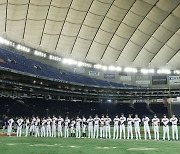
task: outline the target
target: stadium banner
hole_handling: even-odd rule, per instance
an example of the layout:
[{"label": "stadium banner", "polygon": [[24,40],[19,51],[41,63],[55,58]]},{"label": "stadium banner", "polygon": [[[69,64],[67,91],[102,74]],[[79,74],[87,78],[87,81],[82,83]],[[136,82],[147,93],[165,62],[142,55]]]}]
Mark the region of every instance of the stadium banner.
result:
[{"label": "stadium banner", "polygon": [[160,85],[167,84],[167,76],[152,76],[152,85]]},{"label": "stadium banner", "polygon": [[76,67],[78,68],[74,68],[74,73],[78,73],[81,74],[85,73],[85,69],[80,67]]},{"label": "stadium banner", "polygon": [[104,74],[104,78],[107,79],[115,79],[115,74]]},{"label": "stadium banner", "polygon": [[131,81],[131,76],[120,76],[120,80],[123,81]]},{"label": "stadium banner", "polygon": [[180,76],[169,76],[169,84],[171,85],[175,85],[180,84]]},{"label": "stadium banner", "polygon": [[136,84],[147,85],[149,85],[150,84],[150,80],[149,76],[136,76]]},{"label": "stadium banner", "polygon": [[89,75],[92,76],[99,76],[100,74],[98,71],[94,70],[90,71],[89,70]]}]

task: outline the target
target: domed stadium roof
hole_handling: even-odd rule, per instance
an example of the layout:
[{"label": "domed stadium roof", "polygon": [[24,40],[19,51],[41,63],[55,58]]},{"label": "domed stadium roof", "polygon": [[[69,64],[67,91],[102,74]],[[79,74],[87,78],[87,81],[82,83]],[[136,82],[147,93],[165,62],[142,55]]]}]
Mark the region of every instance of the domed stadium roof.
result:
[{"label": "domed stadium roof", "polygon": [[107,65],[145,67],[149,66],[159,68],[167,65],[171,68],[180,68],[180,0],[0,0],[0,36],[1,36],[36,49],[41,50],[64,57],[69,57],[73,59],[78,60]]}]

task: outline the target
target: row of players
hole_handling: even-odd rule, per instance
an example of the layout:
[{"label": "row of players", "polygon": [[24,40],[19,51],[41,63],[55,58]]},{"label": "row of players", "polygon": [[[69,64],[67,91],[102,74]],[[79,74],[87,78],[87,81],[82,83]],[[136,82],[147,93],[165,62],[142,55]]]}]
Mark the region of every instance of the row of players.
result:
[{"label": "row of players", "polygon": [[[97,114],[94,119],[91,115],[86,121],[86,117],[82,117],[82,119],[78,116],[74,119],[70,120],[67,116],[64,120],[60,115],[57,119],[55,116],[46,118],[39,119],[39,117],[32,117],[31,121],[27,117],[24,121],[23,118],[18,118],[15,122],[12,118],[8,120],[8,127],[7,136],[11,136],[12,129],[14,121],[17,125],[17,130],[16,132],[17,136],[21,136],[22,132],[22,126],[25,122],[26,131],[25,136],[32,135],[36,137],[56,137],[56,130],[59,137],[63,137],[62,132],[64,126],[64,136],[65,138],[69,137],[69,130],[70,128],[71,137],[75,137],[78,138],[82,137],[86,137],[86,127],[88,127],[88,138],[111,138],[110,125],[112,120],[108,115],[104,116],[103,114],[100,119]],[[133,139],[133,123],[135,132],[136,140],[141,139],[140,126],[141,120],[136,113],[134,119],[130,114],[127,119],[122,113],[120,119],[117,114],[113,120],[114,127],[113,134],[113,139],[118,139],[118,138],[122,139],[122,134],[124,139],[126,139],[125,127],[125,123],[127,123],[127,139]],[[163,139],[164,141],[167,135],[167,140],[170,140],[169,131],[169,123],[173,124],[172,125],[172,140],[178,140],[178,129],[177,125],[178,121],[174,114],[169,120],[165,114],[161,120],[155,114],[154,117],[151,121],[154,133],[154,140],[159,140],[159,131],[160,121],[163,125]],[[148,138],[151,139],[150,127],[149,124],[150,120],[147,116],[143,116],[142,120],[144,127],[144,139],[146,140],[148,134]],[[119,134],[119,128],[120,130],[120,137]],[[99,134],[99,129],[100,131],[100,137]],[[82,131],[82,136],[80,135]]]}]

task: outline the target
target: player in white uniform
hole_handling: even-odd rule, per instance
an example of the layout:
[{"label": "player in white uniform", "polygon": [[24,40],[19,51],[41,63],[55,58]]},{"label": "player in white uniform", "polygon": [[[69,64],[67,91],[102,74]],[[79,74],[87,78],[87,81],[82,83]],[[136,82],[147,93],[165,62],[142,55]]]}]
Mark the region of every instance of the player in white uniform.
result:
[{"label": "player in white uniform", "polygon": [[8,123],[8,127],[7,134],[9,136],[11,136],[12,130],[12,126],[14,122],[13,118],[10,118],[7,123]]},{"label": "player in white uniform", "polygon": [[86,138],[86,119],[83,115],[82,120],[82,138]]},{"label": "player in white uniform", "polygon": [[26,122],[25,120],[26,124],[25,122],[26,129],[26,133],[25,136],[27,137],[29,133],[29,127],[30,123],[29,118],[26,118]]},{"label": "player in white uniform", "polygon": [[116,115],[113,121],[114,123],[114,128],[113,139],[118,139],[119,130],[119,126],[120,118],[119,120],[118,115]]},{"label": "player in white uniform", "polygon": [[38,116],[36,117],[35,126],[35,137],[39,137],[40,135],[39,134],[39,130],[40,120]]},{"label": "player in white uniform", "polygon": [[53,115],[52,122],[52,137],[56,137],[56,126],[57,118],[54,116]]},{"label": "player in white uniform", "polygon": [[170,140],[169,131],[169,127],[168,122],[169,124],[169,119],[167,118],[165,114],[164,115],[161,121],[163,124],[163,140],[165,140],[166,136],[167,133],[167,139]]},{"label": "player in white uniform", "polygon": [[89,116],[89,119],[87,120],[88,126],[88,138],[93,138],[93,124],[94,118],[93,120],[92,116]]},{"label": "player in white uniform", "polygon": [[100,138],[104,138],[105,136],[105,119],[103,114],[100,120]]},{"label": "player in white uniform", "polygon": [[99,136],[99,125],[100,119],[96,113],[94,120],[94,138],[98,138]]},{"label": "player in white uniform", "polygon": [[141,141],[140,127],[140,125],[141,119],[137,117],[139,116],[136,114],[134,119],[133,119],[135,131],[136,136],[136,140],[140,139]]},{"label": "player in white uniform", "polygon": [[153,119],[152,120],[152,125],[154,129],[154,140],[159,140],[159,125],[160,121],[158,117],[157,119],[157,115],[155,114]]},{"label": "player in white uniform", "polygon": [[16,134],[17,136],[21,136],[22,134],[22,125],[24,120],[21,118],[20,117],[17,121],[17,130]]},{"label": "player in white uniform", "polygon": [[47,121],[46,124],[47,124],[46,127],[46,133],[47,137],[51,137],[51,126],[52,120],[49,116],[46,120]]},{"label": "player in white uniform", "polygon": [[111,117],[110,119],[108,115],[106,115],[105,122],[105,128],[106,126],[105,135],[106,139],[109,138],[110,140],[111,136],[111,132],[110,129]]},{"label": "player in white uniform", "polygon": [[60,115],[59,118],[57,120],[58,126],[57,131],[58,129],[58,137],[62,137],[62,125],[64,121],[64,120]]},{"label": "player in white uniform", "polygon": [[120,121],[120,140],[122,137],[122,132],[125,140],[126,138],[125,131],[125,127],[126,117],[125,119],[124,114],[121,114]]},{"label": "player in white uniform", "polygon": [[151,139],[151,137],[149,123],[150,119],[146,116],[145,115],[143,119],[142,120],[142,121],[144,124],[144,139],[147,140],[147,134],[148,134],[150,141]]},{"label": "player in white uniform", "polygon": [[175,116],[174,113],[171,119],[170,117],[170,121],[172,124],[172,139],[175,140],[175,133],[176,135],[176,140],[178,140],[178,127],[177,126],[178,120]]},{"label": "player in white uniform", "polygon": [[35,131],[35,124],[36,118],[34,117],[32,117],[30,127],[30,136],[33,136]]},{"label": "player in white uniform", "polygon": [[80,138],[81,136],[81,122],[82,122],[81,118],[78,117],[80,116],[77,116],[76,121],[76,138]]},{"label": "player in white uniform", "polygon": [[69,137],[69,125],[70,121],[67,115],[64,121],[64,137],[67,138]]},{"label": "player in white uniform", "polygon": [[45,137],[45,132],[46,122],[47,122],[45,118],[45,116],[41,121],[41,137]]},{"label": "player in white uniform", "polygon": [[70,128],[71,137],[75,137],[75,123],[76,123],[74,119],[71,119]]},{"label": "player in white uniform", "polygon": [[134,123],[132,116],[131,118],[131,114],[130,113],[127,119],[127,138],[128,140],[130,136],[132,140],[133,139],[133,135],[132,126],[133,121]]}]

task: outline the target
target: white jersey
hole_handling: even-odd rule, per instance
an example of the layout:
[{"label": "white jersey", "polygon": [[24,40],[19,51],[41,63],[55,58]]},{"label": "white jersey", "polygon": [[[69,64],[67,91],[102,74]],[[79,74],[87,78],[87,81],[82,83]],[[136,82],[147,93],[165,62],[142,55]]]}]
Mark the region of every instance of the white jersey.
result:
[{"label": "white jersey", "polygon": [[153,117],[152,122],[154,126],[158,126],[159,121],[160,122],[159,118],[154,118]]},{"label": "white jersey", "polygon": [[76,123],[73,119],[70,124],[70,127],[73,128],[75,127],[75,123]]},{"label": "white jersey", "polygon": [[120,125],[123,125],[125,123],[126,119],[125,117],[120,117]]},{"label": "white jersey", "polygon": [[29,119],[26,119],[26,127],[29,126],[30,123]]},{"label": "white jersey", "polygon": [[119,124],[120,119],[118,118],[114,118],[113,123],[114,121],[114,126],[118,126]]},{"label": "white jersey", "polygon": [[105,124],[105,118],[101,118],[100,121],[100,125],[103,127]]},{"label": "white jersey", "polygon": [[134,118],[133,122],[134,120],[134,125],[135,127],[139,127],[139,125],[141,121],[141,119],[139,118]]},{"label": "white jersey", "polygon": [[64,121],[64,119],[62,118],[58,118],[60,119],[57,119],[59,127],[60,126],[62,126],[62,124]]},{"label": "white jersey", "polygon": [[93,126],[93,123],[94,119],[90,118],[87,120],[88,126]]},{"label": "white jersey", "polygon": [[94,118],[94,125],[99,125],[100,119],[101,118]]},{"label": "white jersey", "polygon": [[36,120],[36,118],[33,118],[31,122],[31,125],[34,125]]},{"label": "white jersey", "polygon": [[12,118],[8,120],[8,126],[12,127],[12,125],[14,122],[14,120]]},{"label": "white jersey", "polygon": [[53,118],[52,119],[52,125],[56,125],[57,118],[55,117]]},{"label": "white jersey", "polygon": [[79,118],[77,118],[76,121],[76,126],[80,126],[82,120]]},{"label": "white jersey", "polygon": [[45,125],[47,121],[48,120],[43,119],[45,120],[42,120],[42,126],[46,126]]},{"label": "white jersey", "polygon": [[128,126],[132,126],[133,121],[134,123],[133,118],[127,118],[127,124]]},{"label": "white jersey", "polygon": [[51,117],[50,119],[49,117],[47,120],[46,118],[47,124],[48,125],[50,125],[52,121]]},{"label": "white jersey", "polygon": [[177,125],[178,121],[179,120],[175,117],[176,118],[170,118],[170,123],[171,121],[172,125]]},{"label": "white jersey", "polygon": [[70,120],[69,119],[65,119],[64,123],[67,128],[70,122]]},{"label": "white jersey", "polygon": [[40,123],[40,119],[38,119],[40,118],[36,119],[35,124],[35,126],[38,126]]},{"label": "white jersey", "polygon": [[84,116],[82,119],[83,124],[84,123],[86,122],[86,118]]},{"label": "white jersey", "polygon": [[111,119],[112,118],[105,118],[105,125],[108,126],[110,125]]},{"label": "white jersey", "polygon": [[149,121],[151,120],[147,117],[146,117],[142,119],[142,121],[144,124],[144,126],[149,126]]},{"label": "white jersey", "polygon": [[18,119],[17,121],[17,125],[20,126],[22,126],[23,120],[24,119]]},{"label": "white jersey", "polygon": [[162,118],[162,120],[161,120],[163,124],[163,126],[167,126],[169,122],[169,119],[167,118]]}]

